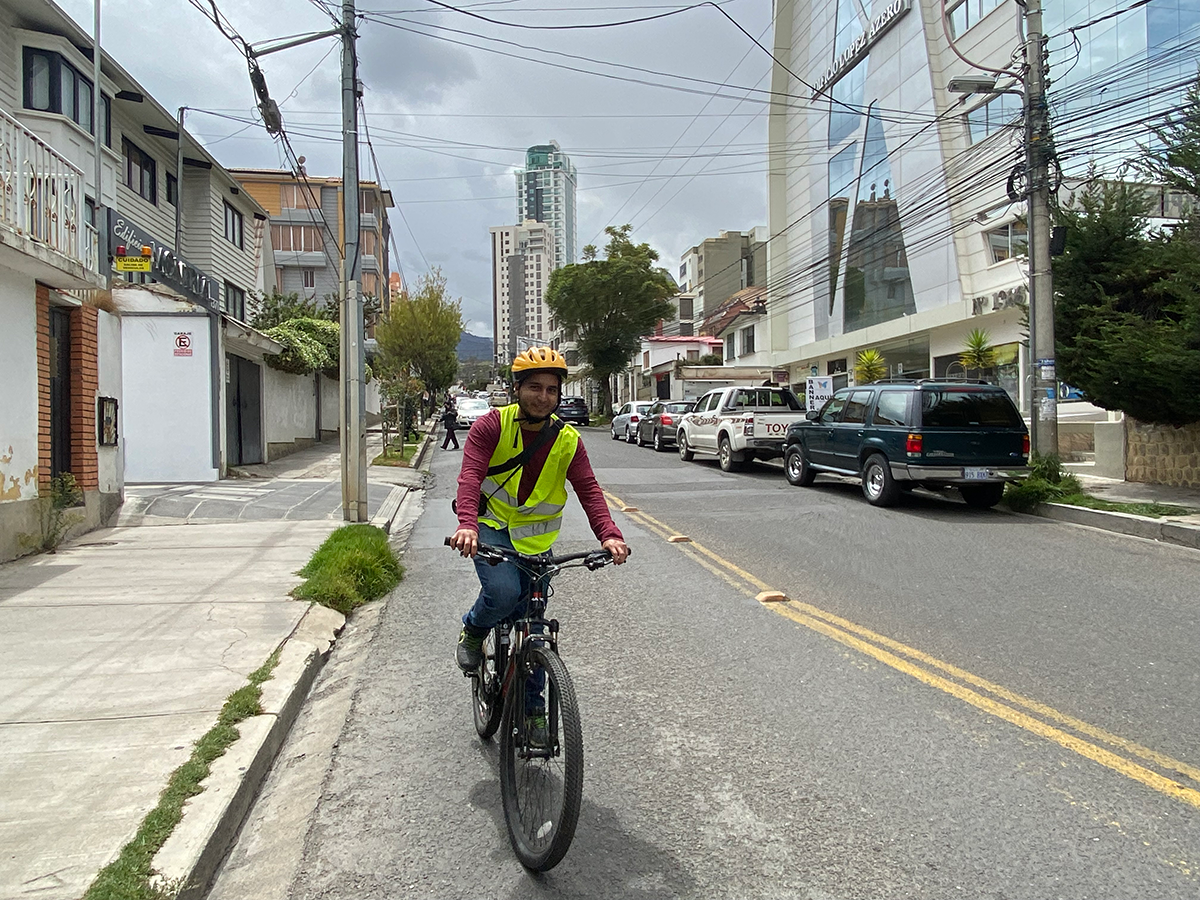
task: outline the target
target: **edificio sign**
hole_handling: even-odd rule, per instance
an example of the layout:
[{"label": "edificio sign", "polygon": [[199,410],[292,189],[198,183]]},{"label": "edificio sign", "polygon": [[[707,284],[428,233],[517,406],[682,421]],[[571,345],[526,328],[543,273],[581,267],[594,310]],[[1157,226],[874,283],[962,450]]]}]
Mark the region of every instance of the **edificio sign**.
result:
[{"label": "edificio sign", "polygon": [[813,99],[822,94],[863,58],[867,55],[868,50],[911,7],[911,0],[892,0],[880,14],[872,18],[868,26],[842,53],[838,55],[816,84],[812,95]]},{"label": "edificio sign", "polygon": [[214,310],[219,310],[219,283],[212,277],[183,260],[172,249],[156,239],[147,231],[127,216],[110,208],[108,217],[110,250],[120,246],[140,248],[146,246],[151,247],[149,274],[157,281],[171,288],[187,299]]}]

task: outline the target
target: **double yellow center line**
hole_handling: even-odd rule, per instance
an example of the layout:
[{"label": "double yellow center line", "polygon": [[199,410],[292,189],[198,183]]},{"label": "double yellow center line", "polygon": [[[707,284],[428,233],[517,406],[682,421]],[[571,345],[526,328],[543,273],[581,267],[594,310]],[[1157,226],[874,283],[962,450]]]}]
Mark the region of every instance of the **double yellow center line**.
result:
[{"label": "double yellow center line", "polygon": [[[1002,720],[1048,740],[1179,801],[1200,809],[1200,767],[1191,765],[1111,733],[1014,692],[946,662],[807,603],[791,598],[776,602],[763,602],[764,607]],[[779,594],[779,590],[692,540],[680,542],[678,532],[644,512],[628,506],[606,490],[609,502],[647,530],[675,543],[675,547],[739,591],[753,597]]]}]

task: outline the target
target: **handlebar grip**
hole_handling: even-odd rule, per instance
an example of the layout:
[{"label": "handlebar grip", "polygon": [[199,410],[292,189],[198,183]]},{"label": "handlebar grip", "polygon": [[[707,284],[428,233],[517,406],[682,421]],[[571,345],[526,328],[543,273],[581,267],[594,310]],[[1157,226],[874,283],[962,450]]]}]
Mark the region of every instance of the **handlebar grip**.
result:
[{"label": "handlebar grip", "polygon": [[452,541],[452,537],[444,537],[444,546],[449,546],[447,547],[453,546]]}]

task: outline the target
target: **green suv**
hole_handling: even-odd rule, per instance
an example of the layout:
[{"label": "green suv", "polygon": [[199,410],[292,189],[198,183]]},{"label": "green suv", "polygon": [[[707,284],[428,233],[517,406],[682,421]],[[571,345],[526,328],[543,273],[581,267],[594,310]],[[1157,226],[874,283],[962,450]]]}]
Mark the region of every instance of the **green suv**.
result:
[{"label": "green suv", "polygon": [[969,506],[989,509],[1002,499],[1005,483],[1026,472],[1030,438],[1025,423],[1006,391],[996,385],[969,381],[923,380],[906,382],[884,381],[839,390],[818,410],[808,410],[805,422],[792,424],[787,431],[784,454],[786,478],[794,486],[809,486],[820,472],[860,477],[865,498],[876,507],[895,504],[901,492],[919,485],[932,488],[956,487]]}]

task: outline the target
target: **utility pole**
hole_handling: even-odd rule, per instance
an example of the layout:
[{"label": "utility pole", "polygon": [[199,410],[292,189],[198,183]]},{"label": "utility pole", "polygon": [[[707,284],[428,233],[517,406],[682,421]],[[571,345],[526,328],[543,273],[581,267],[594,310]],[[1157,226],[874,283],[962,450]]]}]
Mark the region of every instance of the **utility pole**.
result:
[{"label": "utility pole", "polygon": [[366,469],[364,321],[359,283],[361,278],[358,137],[355,8],[354,0],[343,0],[342,42],[343,194],[344,255],[341,312],[341,354],[342,392],[340,432],[341,442],[343,517],[348,522],[368,522]]},{"label": "utility pole", "polygon": [[1024,5],[1026,39],[1024,76],[1026,181],[1028,208],[1028,248],[1030,271],[1030,363],[1033,369],[1031,404],[1031,448],[1043,454],[1058,454],[1057,393],[1058,387],[1055,368],[1055,321],[1050,249],[1050,165],[1054,152],[1045,94],[1046,88],[1045,38],[1042,32],[1041,0],[1026,0]]},{"label": "utility pole", "polygon": [[94,159],[95,195],[93,199],[94,223],[97,232],[96,271],[104,277],[105,288],[111,288],[111,267],[108,260],[108,217],[102,194],[103,174],[103,162],[102,147],[105,135],[101,132],[105,124],[102,87],[101,12],[101,0],[94,0],[92,123]]}]

